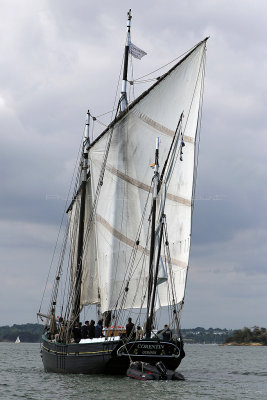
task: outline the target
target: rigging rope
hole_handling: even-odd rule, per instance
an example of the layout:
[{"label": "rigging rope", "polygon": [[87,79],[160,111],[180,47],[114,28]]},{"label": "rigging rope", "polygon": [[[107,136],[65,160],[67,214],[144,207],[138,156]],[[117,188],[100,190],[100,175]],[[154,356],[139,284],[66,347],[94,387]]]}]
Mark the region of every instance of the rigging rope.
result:
[{"label": "rigging rope", "polygon": [[114,99],[112,110],[112,113],[110,123],[113,119],[113,112],[116,110],[116,113],[115,118],[118,112],[118,107],[120,103],[120,100],[118,106],[117,105],[117,110],[115,106],[115,105],[117,101],[118,91],[119,86],[121,79],[122,71],[124,60],[124,53],[123,55],[121,65],[121,66],[118,79],[117,84],[116,93]]},{"label": "rigging rope", "polygon": [[47,288],[48,282],[53,264],[56,252],[58,245],[58,243],[61,232],[62,227],[68,204],[69,204],[69,198],[71,190],[73,183],[75,172],[77,168],[78,161],[80,158],[81,149],[83,140],[83,135],[81,140],[77,156],[73,173],[69,187],[69,188],[62,215],[59,228],[55,246],[54,245],[54,250],[52,256],[49,269],[42,296],[41,301],[39,308],[39,312],[41,311],[42,303],[43,305],[44,296]]},{"label": "rigging rope", "polygon": [[135,81],[138,81],[148,76],[153,74],[158,71],[166,67],[176,61],[183,57],[187,54],[191,52],[196,46],[193,46],[193,47],[177,57],[166,64],[149,73],[142,76],[136,79]]},{"label": "rigging rope", "polygon": [[[113,128],[110,133],[110,137],[106,149],[104,159],[98,184],[96,192],[95,200],[93,205],[93,209],[89,219],[89,223],[86,231],[83,249],[83,254],[91,227],[91,223],[93,219],[100,191],[103,181],[105,166],[112,137]],[[79,156],[78,156],[76,162],[74,171],[65,206],[62,218],[59,232],[51,263],[43,295],[40,306],[40,310],[42,305],[42,304],[53,262],[62,225],[67,207],[70,192],[72,184],[75,171],[77,167],[78,160]],[[114,106],[116,101],[121,73],[123,64],[123,58],[122,60],[121,67],[117,85],[117,88],[113,106],[111,120],[113,119]],[[70,315],[70,309],[73,298],[75,294],[73,290],[72,291],[68,304],[69,313],[66,308],[66,314]],[[58,280],[56,279],[55,287],[54,288],[51,303],[53,304],[54,297],[58,292]],[[92,117],[94,124],[94,120],[103,126],[106,127],[108,126],[102,122],[96,117]],[[78,183],[80,182],[79,176],[77,176],[75,188],[74,193],[74,197],[77,192]],[[63,255],[59,258],[61,259],[58,271],[62,270],[61,269],[62,265],[62,261]],[[79,150],[79,155],[81,154],[81,149],[83,141],[83,136],[82,138]],[[65,254],[66,246],[66,240],[63,245],[64,250],[61,254]],[[74,283],[70,281],[70,286],[75,287]],[[109,112],[99,115],[102,116],[107,114],[111,112]],[[118,113],[119,105],[118,105],[116,114]],[[68,226],[66,230],[68,232]],[[56,276],[59,276],[58,272]],[[77,172],[80,173],[80,171]]]}]

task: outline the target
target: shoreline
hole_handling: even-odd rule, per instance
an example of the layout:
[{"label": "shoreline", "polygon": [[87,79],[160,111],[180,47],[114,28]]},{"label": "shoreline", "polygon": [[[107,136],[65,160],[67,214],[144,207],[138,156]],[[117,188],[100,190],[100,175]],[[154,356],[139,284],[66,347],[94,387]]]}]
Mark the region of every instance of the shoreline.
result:
[{"label": "shoreline", "polygon": [[243,343],[232,342],[228,343],[223,343],[222,346],[264,346],[264,344],[256,342],[248,343],[243,342],[245,343]]}]

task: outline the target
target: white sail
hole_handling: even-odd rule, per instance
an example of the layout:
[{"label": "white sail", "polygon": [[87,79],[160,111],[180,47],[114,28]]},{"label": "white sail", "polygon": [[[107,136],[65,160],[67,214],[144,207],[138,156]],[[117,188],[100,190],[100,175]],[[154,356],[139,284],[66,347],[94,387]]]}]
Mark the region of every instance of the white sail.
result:
[{"label": "white sail", "polygon": [[69,227],[69,231],[70,251],[70,255],[71,275],[72,285],[74,285],[75,281],[77,266],[77,250],[78,238],[79,224],[80,202],[80,197],[81,199],[80,193],[78,193],[70,208],[68,209]]},{"label": "white sail", "polygon": [[[92,304],[99,303],[98,290],[99,285],[98,282],[98,274],[96,254],[96,250],[95,233],[94,231],[95,227],[93,222],[90,232],[91,233],[85,241],[86,245],[84,248],[83,265],[82,273],[81,292],[81,299],[80,301],[82,306]],[[92,201],[91,180],[89,179],[86,185],[86,191],[85,214],[85,231],[84,236],[86,236],[87,228],[87,223],[89,219],[92,208]]]},{"label": "white sail", "polygon": [[[82,268],[81,291],[80,302],[81,306],[97,303],[99,302],[98,293],[98,273],[95,252],[95,235],[91,234],[86,240],[86,245],[84,248],[84,252],[82,262]],[[70,208],[68,213],[69,217],[69,227],[70,249],[72,279],[73,287],[75,287],[75,283],[77,267],[77,256],[78,238],[79,224],[80,202],[80,193],[78,193],[75,200]],[[85,216],[84,236],[86,236],[87,227],[86,223],[88,220],[91,212],[92,206],[91,179],[89,179],[86,184]],[[93,226],[92,230],[94,230]]]},{"label": "white sail", "polygon": [[[92,193],[95,193],[99,178],[107,141],[111,130],[114,131],[108,155],[103,184],[95,215],[96,253],[98,264],[98,281],[102,312],[116,308],[119,295],[122,299],[126,292],[124,308],[132,308],[142,306],[146,291],[147,283],[149,250],[146,242],[148,223],[148,213],[141,230],[135,265],[128,264],[137,237],[137,233],[150,188],[152,174],[149,166],[154,158],[155,138],[160,137],[160,167],[163,168],[179,118],[183,112],[183,130],[185,143],[183,163],[177,160],[168,186],[165,213],[167,217],[169,240],[177,303],[183,299],[189,257],[191,226],[192,191],[194,170],[195,140],[202,86],[206,42],[203,41],[181,62],[134,104],[123,117],[94,143],[89,152],[89,156],[92,184]],[[158,288],[161,305],[168,305],[166,290],[167,282],[163,282]],[[132,268],[132,274],[127,273],[128,268]],[[138,262],[143,254],[142,262]],[[127,284],[128,277],[132,278]]]},{"label": "white sail", "polygon": [[21,342],[19,336],[18,336],[15,341],[16,345],[17,344]]}]

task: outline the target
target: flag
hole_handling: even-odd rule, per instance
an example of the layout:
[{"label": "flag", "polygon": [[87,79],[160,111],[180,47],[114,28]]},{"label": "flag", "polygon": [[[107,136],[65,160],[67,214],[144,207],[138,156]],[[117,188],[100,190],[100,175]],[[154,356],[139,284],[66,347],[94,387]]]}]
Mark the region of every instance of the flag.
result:
[{"label": "flag", "polygon": [[131,53],[133,57],[134,57],[140,60],[141,60],[141,58],[147,54],[147,53],[136,46],[132,43],[131,42],[129,47],[130,55]]}]

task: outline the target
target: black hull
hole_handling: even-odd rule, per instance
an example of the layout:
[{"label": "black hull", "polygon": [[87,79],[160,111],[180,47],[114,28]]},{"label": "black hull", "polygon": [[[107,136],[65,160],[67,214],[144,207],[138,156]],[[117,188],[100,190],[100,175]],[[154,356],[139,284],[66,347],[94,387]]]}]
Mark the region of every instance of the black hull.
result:
[{"label": "black hull", "polygon": [[43,335],[41,355],[45,371],[59,373],[86,374],[125,374],[131,361],[142,361],[154,365],[161,360],[167,368],[174,370],[178,367],[184,355],[183,350],[181,352],[177,345],[169,342],[164,342],[157,340],[140,340],[126,344],[121,341],[110,341],[108,340],[96,343],[72,344],[63,344],[49,341]]},{"label": "black hull", "polygon": [[50,341],[43,337],[41,355],[45,371],[49,372],[81,374],[91,374],[106,373],[108,364],[112,358],[111,354],[118,345],[118,342],[113,342],[107,341],[99,343],[73,344],[63,344]]}]

